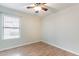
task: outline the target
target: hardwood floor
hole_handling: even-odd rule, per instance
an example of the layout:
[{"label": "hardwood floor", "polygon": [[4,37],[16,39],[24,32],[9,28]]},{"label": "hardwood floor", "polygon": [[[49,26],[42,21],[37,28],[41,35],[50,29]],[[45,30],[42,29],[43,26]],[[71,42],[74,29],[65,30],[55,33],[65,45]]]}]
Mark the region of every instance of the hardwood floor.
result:
[{"label": "hardwood floor", "polygon": [[58,48],[53,46],[48,45],[48,44],[42,42],[39,42],[35,43],[28,45],[23,46],[11,49],[3,51],[0,52],[0,56],[76,56],[76,55],[71,53]]}]

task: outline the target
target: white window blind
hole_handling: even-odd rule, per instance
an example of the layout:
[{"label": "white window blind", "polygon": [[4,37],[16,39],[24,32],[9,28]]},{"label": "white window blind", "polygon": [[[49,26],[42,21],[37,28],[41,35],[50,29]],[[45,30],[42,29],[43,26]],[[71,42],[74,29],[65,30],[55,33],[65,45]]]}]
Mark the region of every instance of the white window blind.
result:
[{"label": "white window blind", "polygon": [[20,24],[19,21],[20,23],[20,18],[18,17],[16,17],[8,15],[3,15],[3,38],[4,40],[9,39],[20,38]]}]

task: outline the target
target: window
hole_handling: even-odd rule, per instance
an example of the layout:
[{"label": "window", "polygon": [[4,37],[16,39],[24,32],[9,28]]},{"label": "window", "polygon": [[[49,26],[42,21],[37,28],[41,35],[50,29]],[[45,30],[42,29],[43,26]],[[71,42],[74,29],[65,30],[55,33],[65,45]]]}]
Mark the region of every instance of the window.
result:
[{"label": "window", "polygon": [[19,23],[20,19],[17,17],[6,15],[4,15],[3,18],[3,38],[4,40],[8,39],[19,38],[20,36],[20,28]]}]

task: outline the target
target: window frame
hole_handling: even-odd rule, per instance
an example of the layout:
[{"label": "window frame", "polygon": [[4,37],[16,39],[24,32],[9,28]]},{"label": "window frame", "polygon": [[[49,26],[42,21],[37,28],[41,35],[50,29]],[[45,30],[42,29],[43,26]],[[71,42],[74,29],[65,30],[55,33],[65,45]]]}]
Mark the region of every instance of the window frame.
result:
[{"label": "window frame", "polygon": [[[2,13],[1,17],[2,15],[2,40],[6,40],[13,39],[19,39],[21,36],[21,27],[20,20],[20,16],[18,16],[6,13]],[[4,39],[4,27],[5,29],[4,24],[4,16],[14,17],[15,18],[19,18],[19,27],[15,27],[19,29],[19,38],[14,37],[16,38],[14,38]],[[11,28],[10,26],[9,28]],[[15,28],[14,26],[13,28]]]}]

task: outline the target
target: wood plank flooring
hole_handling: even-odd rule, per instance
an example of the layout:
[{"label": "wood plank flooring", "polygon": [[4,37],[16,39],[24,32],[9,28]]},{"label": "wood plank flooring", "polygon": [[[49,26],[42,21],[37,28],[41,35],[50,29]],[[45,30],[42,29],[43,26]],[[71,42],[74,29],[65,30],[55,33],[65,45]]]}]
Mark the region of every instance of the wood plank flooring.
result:
[{"label": "wood plank flooring", "polygon": [[0,56],[77,56],[75,54],[68,52],[53,46],[51,46],[45,43],[41,42],[36,42],[38,43],[35,43],[28,45],[23,46],[11,49],[10,49],[3,51],[0,52]]}]

